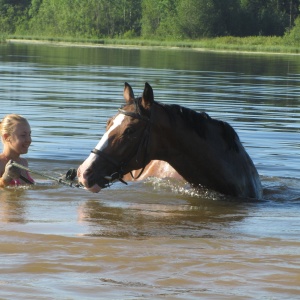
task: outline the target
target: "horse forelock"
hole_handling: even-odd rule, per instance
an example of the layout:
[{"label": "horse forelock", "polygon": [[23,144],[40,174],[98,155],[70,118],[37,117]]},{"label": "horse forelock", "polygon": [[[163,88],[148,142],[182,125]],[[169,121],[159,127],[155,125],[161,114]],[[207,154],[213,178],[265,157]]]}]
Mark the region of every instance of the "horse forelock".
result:
[{"label": "horse forelock", "polygon": [[148,117],[150,117],[150,112],[144,108],[141,104],[142,100],[142,98],[141,96],[133,99],[132,99],[126,103],[122,106],[121,105],[120,109],[126,110],[126,108],[128,108],[133,107],[136,113],[137,112],[139,114],[144,115]]}]

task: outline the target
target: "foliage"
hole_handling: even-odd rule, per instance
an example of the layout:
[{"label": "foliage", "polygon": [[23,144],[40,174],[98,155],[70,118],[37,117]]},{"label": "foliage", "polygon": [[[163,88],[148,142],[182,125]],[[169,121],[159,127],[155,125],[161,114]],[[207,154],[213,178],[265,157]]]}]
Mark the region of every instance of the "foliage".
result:
[{"label": "foliage", "polygon": [[177,37],[181,34],[178,32],[177,15],[177,8],[179,0],[142,0],[142,21],[141,19],[142,26],[142,37],[148,38],[154,36],[162,38],[173,37]]},{"label": "foliage", "polygon": [[16,29],[17,26],[24,21],[24,11],[26,12],[30,4],[30,0],[26,0],[22,1],[22,0],[17,1],[5,0],[0,0],[0,34],[9,33],[14,33]]},{"label": "foliage", "polygon": [[229,0],[225,1],[219,0],[188,0],[190,1],[180,0],[178,7],[178,17],[181,29],[185,36],[191,38],[204,37],[221,36],[230,34],[234,35],[238,33],[237,29],[239,21],[238,8],[239,0]]},{"label": "foliage", "polygon": [[284,32],[289,25],[289,15],[287,11],[283,8],[283,1],[277,0],[267,0],[263,1],[259,0],[241,0],[241,14],[244,21],[241,25],[242,27],[242,31],[244,36],[251,35],[262,35],[266,36],[277,35],[283,36]]},{"label": "foliage", "polygon": [[129,38],[142,37],[146,39],[153,38],[162,40],[169,39],[178,40],[225,36],[284,36],[290,40],[294,38],[298,41],[299,21],[294,22],[299,14],[300,0],[0,0],[0,35],[8,34],[29,35],[55,37],[92,38],[96,39],[103,38]]},{"label": "foliage", "polygon": [[295,21],[295,25],[292,29],[292,30],[288,32],[285,36],[285,39],[288,43],[299,47],[300,45],[300,15]]}]

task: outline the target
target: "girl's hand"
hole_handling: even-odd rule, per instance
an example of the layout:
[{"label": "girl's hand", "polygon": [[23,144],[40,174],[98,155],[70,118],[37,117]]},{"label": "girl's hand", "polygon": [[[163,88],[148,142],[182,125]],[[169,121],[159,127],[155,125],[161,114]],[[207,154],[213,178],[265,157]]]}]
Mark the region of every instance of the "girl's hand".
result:
[{"label": "girl's hand", "polygon": [[12,162],[12,160],[9,160],[5,167],[5,170],[2,176],[2,180],[7,183],[14,179],[18,179],[19,178],[21,174],[21,170],[13,165]]}]

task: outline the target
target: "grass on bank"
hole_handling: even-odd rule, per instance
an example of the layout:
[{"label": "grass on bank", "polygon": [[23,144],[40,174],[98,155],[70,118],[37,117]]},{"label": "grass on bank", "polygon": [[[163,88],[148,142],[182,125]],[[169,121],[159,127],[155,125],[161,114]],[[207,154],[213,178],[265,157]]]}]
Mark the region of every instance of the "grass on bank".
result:
[{"label": "grass on bank", "polygon": [[137,38],[126,39],[118,38],[105,38],[101,39],[93,38],[54,37],[21,36],[11,36],[1,37],[0,35],[0,41],[19,39],[24,40],[33,40],[51,42],[81,43],[85,44],[102,45],[112,45],[137,46],[160,47],[173,47],[195,49],[201,49],[223,51],[265,52],[272,53],[289,53],[300,54],[300,45],[298,46],[293,43],[286,37],[266,37],[262,36],[240,37],[232,37],[232,36],[212,38],[205,38],[197,40],[157,40]]}]

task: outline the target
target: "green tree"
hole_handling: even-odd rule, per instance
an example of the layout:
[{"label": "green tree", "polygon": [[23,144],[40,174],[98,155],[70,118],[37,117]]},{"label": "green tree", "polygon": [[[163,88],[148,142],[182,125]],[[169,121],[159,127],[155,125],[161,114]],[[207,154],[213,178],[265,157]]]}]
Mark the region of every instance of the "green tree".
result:
[{"label": "green tree", "polygon": [[286,33],[285,38],[287,42],[295,46],[299,47],[300,45],[300,16],[298,16],[295,21],[295,25],[290,31]]},{"label": "green tree", "polygon": [[3,33],[10,34],[15,32],[17,26],[24,21],[25,21],[26,16],[26,12],[29,6],[31,1],[29,0],[0,0],[0,33]]},{"label": "green tree", "polygon": [[228,7],[229,1],[224,0],[225,3],[221,1],[215,0],[180,0],[178,7],[178,17],[181,29],[184,35],[185,36],[190,38],[209,37],[224,35],[228,32],[228,24],[226,24],[230,18],[230,10]]},{"label": "green tree", "polygon": [[292,27],[294,24],[295,19],[299,16],[300,10],[300,0],[273,0],[276,1],[277,7],[277,9],[286,14],[287,16],[288,14],[289,24],[289,28],[293,28]]},{"label": "green tree", "polygon": [[206,1],[204,0],[190,0],[188,1],[184,0],[180,0],[178,7],[178,18],[181,30],[184,36],[191,38],[196,38],[202,36],[209,36],[213,35],[213,29],[216,17],[213,4],[211,0]]},{"label": "green tree", "polygon": [[68,36],[75,37],[79,36],[88,37],[94,36],[96,37],[121,35],[125,32],[131,30],[140,31],[140,6],[141,0],[122,0],[121,5],[119,0],[84,0],[44,0],[40,3],[38,0],[33,0],[30,12],[32,16],[30,23],[30,28],[31,32],[41,33],[53,36]]},{"label": "green tree", "polygon": [[241,11],[240,6],[240,0],[213,0],[215,12],[218,17],[215,24],[214,29],[215,35],[241,35],[240,28],[241,19],[240,15]]},{"label": "green tree", "polygon": [[130,32],[134,35],[138,36],[139,35],[141,34],[141,26],[142,6],[142,0],[123,0],[123,15],[122,13],[123,24],[122,33],[124,34]]},{"label": "green tree", "polygon": [[156,31],[156,35],[157,35],[164,38],[171,37],[176,38],[181,36],[181,34],[179,30],[177,9],[179,0],[161,0],[159,3],[158,7],[160,12],[160,20],[159,25]]},{"label": "green tree", "polygon": [[288,16],[284,10],[282,10],[283,1],[279,0],[241,0],[242,18],[244,21],[241,25],[243,34],[244,36],[251,35],[283,35],[285,30],[288,25]]},{"label": "green tree", "polygon": [[95,37],[138,36],[158,38],[195,38],[231,35],[239,36],[260,35],[283,35],[287,29],[292,32],[290,36],[297,36],[299,21],[295,22],[299,16],[300,0],[0,0],[0,34],[24,34],[63,37]]},{"label": "green tree", "polygon": [[142,27],[142,36],[146,37],[153,36],[154,36],[160,24],[161,18],[161,13],[159,5],[160,1],[161,0],[143,0],[142,3],[142,21],[141,19]]}]

